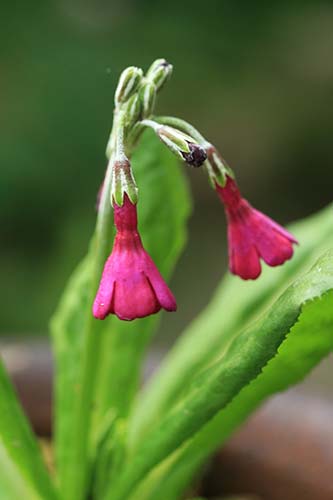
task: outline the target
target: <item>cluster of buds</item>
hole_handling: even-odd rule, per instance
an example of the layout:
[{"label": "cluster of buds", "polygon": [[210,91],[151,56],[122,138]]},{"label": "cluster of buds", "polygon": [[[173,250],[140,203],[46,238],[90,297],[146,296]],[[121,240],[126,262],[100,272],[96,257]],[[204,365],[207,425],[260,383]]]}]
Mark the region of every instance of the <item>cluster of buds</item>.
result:
[{"label": "cluster of buds", "polygon": [[[171,76],[172,66],[162,58],[153,63],[145,75],[141,68],[129,67],[121,74],[115,95],[115,109],[114,122],[106,152],[109,162],[106,176],[100,192],[105,193],[114,209],[114,221],[116,232],[112,253],[106,261],[93,307],[93,313],[96,318],[103,319],[109,314],[114,314],[123,320],[131,320],[154,314],[162,308],[168,311],[176,311],[176,300],[144,247],[137,226],[137,216],[138,190],[129,160],[131,152],[146,127],[152,129],[165,146],[182,161],[193,167],[204,165],[213,188],[224,205],[228,226],[229,264],[230,271],[245,280],[258,278],[261,272],[261,259],[270,266],[279,266],[293,256],[293,244],[298,243],[292,235],[271,219],[252,207],[241,195],[233,172],[213,145],[208,142],[195,128],[183,120],[172,117],[155,117],[153,113],[157,94]],[[103,219],[103,213],[98,215]]]}]

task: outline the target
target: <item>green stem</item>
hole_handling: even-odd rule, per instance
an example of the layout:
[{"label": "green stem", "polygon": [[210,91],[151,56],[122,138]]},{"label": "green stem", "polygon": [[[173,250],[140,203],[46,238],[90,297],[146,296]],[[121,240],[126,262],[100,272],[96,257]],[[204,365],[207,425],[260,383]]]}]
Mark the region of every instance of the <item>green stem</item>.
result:
[{"label": "green stem", "polygon": [[[84,342],[82,356],[80,383],[77,389],[77,403],[74,417],[75,425],[74,429],[75,435],[74,448],[72,452],[72,462],[63,481],[63,495],[66,500],[79,500],[85,497],[89,476],[89,446],[92,410],[97,369],[99,362],[101,347],[101,335],[96,334],[96,321],[90,309],[87,312],[87,319],[84,334]],[[101,198],[93,243],[93,254],[91,274],[91,298],[90,303],[92,304],[99,282],[102,270],[109,250],[112,227],[110,222],[111,212],[110,194],[113,162],[113,155],[111,155],[106,174]]]},{"label": "green stem", "polygon": [[149,119],[145,119],[141,121],[140,124],[145,127],[149,127],[150,128],[156,132],[157,131],[162,128],[161,127],[160,124],[153,120]]}]

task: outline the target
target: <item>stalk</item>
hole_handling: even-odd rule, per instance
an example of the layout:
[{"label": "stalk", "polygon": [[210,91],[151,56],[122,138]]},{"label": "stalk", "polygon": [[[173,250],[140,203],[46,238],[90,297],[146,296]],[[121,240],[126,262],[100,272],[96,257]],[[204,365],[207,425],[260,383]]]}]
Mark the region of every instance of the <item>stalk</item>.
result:
[{"label": "stalk", "polygon": [[[84,337],[82,356],[80,383],[77,389],[77,404],[75,413],[73,417],[75,422],[74,430],[76,435],[73,446],[72,461],[63,480],[63,495],[66,500],[79,500],[85,497],[89,478],[89,443],[96,376],[100,358],[102,337],[96,329],[96,320],[89,308],[87,315]],[[111,212],[110,194],[112,178],[113,154],[111,152],[104,182],[92,246],[93,257],[92,257],[90,302],[92,305],[103,267],[109,250],[112,227],[110,222]],[[110,137],[114,135],[115,124]],[[98,325],[98,329],[103,325]]]}]

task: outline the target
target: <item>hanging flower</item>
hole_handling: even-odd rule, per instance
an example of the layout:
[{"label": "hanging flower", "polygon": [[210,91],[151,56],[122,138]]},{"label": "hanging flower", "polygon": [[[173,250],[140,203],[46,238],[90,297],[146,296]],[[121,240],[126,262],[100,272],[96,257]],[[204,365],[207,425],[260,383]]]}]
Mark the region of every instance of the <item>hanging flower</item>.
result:
[{"label": "hanging flower", "polygon": [[291,258],[293,254],[293,245],[298,242],[292,235],[271,219],[259,211],[253,208],[241,195],[235,181],[231,177],[227,176],[226,184],[223,188],[216,183],[216,191],[221,200],[224,204],[228,225],[229,263],[230,271],[245,280],[251,279],[255,279],[261,274],[261,267],[260,258],[270,266],[277,266],[282,264],[287,260]]},{"label": "hanging flower", "polygon": [[114,205],[114,218],[117,231],[112,252],[105,265],[97,294],[93,306],[93,314],[98,319],[103,319],[109,314],[114,314],[123,320],[131,320],[148,316],[157,312],[162,308],[168,311],[176,311],[176,301],[151,258],[143,247],[137,227],[137,212],[136,205],[134,205],[125,194],[123,206]]}]

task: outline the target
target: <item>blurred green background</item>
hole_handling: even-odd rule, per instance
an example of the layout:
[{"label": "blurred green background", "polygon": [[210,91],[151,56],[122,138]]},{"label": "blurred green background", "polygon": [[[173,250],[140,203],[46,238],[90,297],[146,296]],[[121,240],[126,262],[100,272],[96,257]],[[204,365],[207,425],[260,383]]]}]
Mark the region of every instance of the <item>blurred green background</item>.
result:
[{"label": "blurred green background", "polygon": [[[317,1],[219,1],[193,2],[134,0],[109,1],[65,0],[31,0],[27,2],[1,2],[0,61],[0,157],[1,250],[0,333],[5,334],[43,334],[67,278],[79,259],[84,255],[94,223],[96,194],[105,169],[104,151],[112,119],[113,94],[117,78],[124,67],[133,64],[146,68],[154,58],[164,57],[174,64],[174,77],[159,97],[158,109],[161,113],[178,115],[192,122],[217,145],[236,172],[242,190],[255,206],[283,223],[305,216],[327,204],[332,199],[333,113],[332,97],[333,85],[333,3]],[[203,171],[191,170],[189,174],[195,200],[195,210],[190,223],[190,240],[171,285],[178,299],[179,312],[164,318],[162,332],[172,337],[206,304],[215,285],[227,268],[225,224],[223,210],[206,181]]]}]

